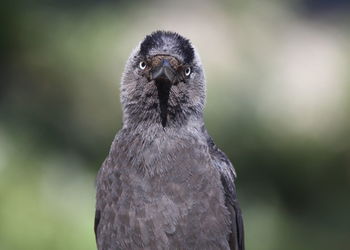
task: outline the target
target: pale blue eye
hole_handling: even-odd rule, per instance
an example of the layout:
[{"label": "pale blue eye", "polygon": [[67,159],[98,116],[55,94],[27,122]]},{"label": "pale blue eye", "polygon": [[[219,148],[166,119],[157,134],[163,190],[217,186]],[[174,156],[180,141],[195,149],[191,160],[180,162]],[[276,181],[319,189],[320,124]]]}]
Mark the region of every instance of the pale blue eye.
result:
[{"label": "pale blue eye", "polygon": [[143,70],[146,68],[146,63],[143,61],[142,60],[139,64],[139,68]]},{"label": "pale blue eye", "polygon": [[191,68],[189,67],[185,69],[185,75],[188,76],[191,74]]}]

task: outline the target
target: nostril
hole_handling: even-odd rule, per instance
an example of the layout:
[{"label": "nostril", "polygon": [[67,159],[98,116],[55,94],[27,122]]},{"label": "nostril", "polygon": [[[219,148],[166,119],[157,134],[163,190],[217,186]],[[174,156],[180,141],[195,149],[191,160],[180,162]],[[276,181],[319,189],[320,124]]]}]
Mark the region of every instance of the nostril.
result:
[{"label": "nostril", "polygon": [[163,59],[162,64],[163,67],[171,67],[171,66],[170,62],[166,59]]}]

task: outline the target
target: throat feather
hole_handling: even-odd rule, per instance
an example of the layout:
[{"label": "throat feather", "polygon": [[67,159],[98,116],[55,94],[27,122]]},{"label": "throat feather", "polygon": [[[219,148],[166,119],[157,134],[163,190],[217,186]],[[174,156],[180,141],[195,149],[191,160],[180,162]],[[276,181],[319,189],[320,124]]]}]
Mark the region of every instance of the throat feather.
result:
[{"label": "throat feather", "polygon": [[168,111],[168,103],[171,85],[169,82],[165,81],[157,81],[156,84],[158,92],[159,106],[161,122],[162,126],[165,127],[167,123]]}]

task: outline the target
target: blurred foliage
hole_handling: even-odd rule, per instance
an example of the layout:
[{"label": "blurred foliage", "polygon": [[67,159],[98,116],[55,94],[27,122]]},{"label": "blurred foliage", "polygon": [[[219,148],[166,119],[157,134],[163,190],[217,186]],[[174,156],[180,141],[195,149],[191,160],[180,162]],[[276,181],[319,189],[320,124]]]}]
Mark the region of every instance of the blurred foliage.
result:
[{"label": "blurred foliage", "polygon": [[6,1],[1,9],[0,108],[0,250],[35,249],[95,249],[93,230],[94,204],[94,178],[116,132],[121,126],[121,113],[118,95],[119,80],[130,51],[148,33],[156,29],[174,30],[190,38],[199,50],[207,75],[208,93],[205,117],[209,132],[234,163],[239,176],[237,184],[245,221],[247,249],[271,250],[306,249],[350,249],[349,211],[350,171],[350,84],[349,64],[350,60],[349,4],[345,1],[315,1],[309,0],[271,1],[196,1],[133,3],[125,1],[52,1]]}]

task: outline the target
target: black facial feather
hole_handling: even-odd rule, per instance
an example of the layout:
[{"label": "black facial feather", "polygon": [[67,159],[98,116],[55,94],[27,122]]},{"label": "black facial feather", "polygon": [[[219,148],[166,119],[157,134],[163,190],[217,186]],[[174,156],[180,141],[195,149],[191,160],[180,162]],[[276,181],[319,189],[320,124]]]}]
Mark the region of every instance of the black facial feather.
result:
[{"label": "black facial feather", "polygon": [[146,36],[140,47],[140,54],[144,57],[148,55],[149,51],[152,49],[162,48],[166,42],[165,39],[170,39],[174,41],[175,41],[174,49],[182,56],[183,56],[185,64],[186,63],[190,63],[193,61],[194,57],[194,49],[191,44],[190,41],[177,33],[168,31],[156,31]]},{"label": "black facial feather", "polygon": [[160,82],[157,82],[156,85],[158,92],[159,102],[160,114],[162,126],[165,127],[167,122],[168,109],[168,102],[170,91],[170,87],[172,87],[168,84]]}]

